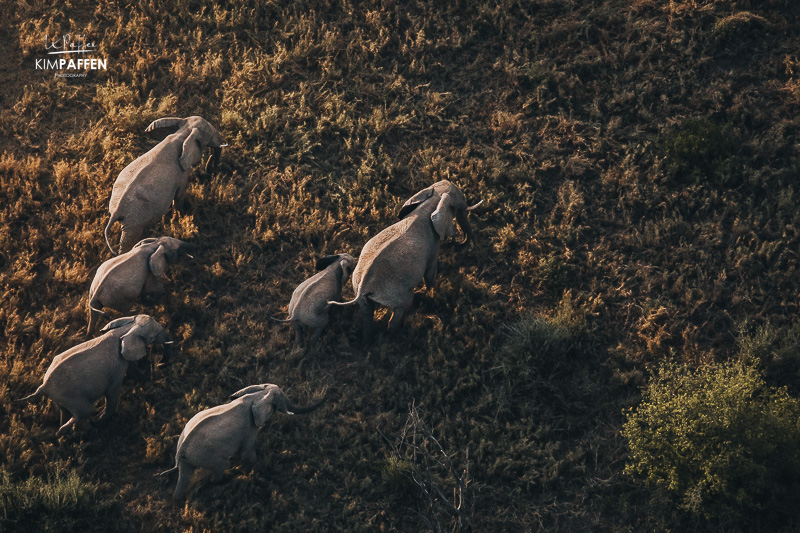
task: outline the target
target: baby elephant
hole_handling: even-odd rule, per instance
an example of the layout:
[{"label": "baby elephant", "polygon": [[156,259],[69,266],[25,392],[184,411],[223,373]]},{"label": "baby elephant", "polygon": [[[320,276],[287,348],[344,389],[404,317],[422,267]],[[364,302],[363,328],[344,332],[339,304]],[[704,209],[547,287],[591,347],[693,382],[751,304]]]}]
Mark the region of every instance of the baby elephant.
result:
[{"label": "baby elephant", "polygon": [[325,400],[325,398],[307,407],[297,407],[292,404],[278,386],[273,384],[263,384],[246,387],[232,395],[233,401],[203,411],[195,415],[186,425],[178,440],[175,467],[156,475],[165,475],[177,469],[180,473],[173,497],[177,502],[184,498],[187,486],[195,469],[199,467],[210,469],[213,473],[212,482],[217,482],[221,480],[229,458],[237,454],[247,463],[252,464],[256,461],[255,443],[258,430],[269,420],[276,409],[285,414],[304,414],[317,409]]},{"label": "baby elephant", "polygon": [[312,346],[318,339],[329,322],[329,300],[340,300],[343,286],[356,264],[356,260],[349,254],[341,254],[322,257],[316,264],[317,273],[299,285],[294,291],[289,306],[289,317],[285,320],[272,319],[284,323],[292,323],[295,333],[297,344],[303,345],[305,334],[309,329],[313,331],[308,347]]},{"label": "baby elephant", "polygon": [[196,250],[197,246],[169,237],[144,239],[128,252],[104,262],[98,269],[90,288],[89,301],[90,316],[87,331],[87,338],[93,334],[99,316],[108,316],[102,310],[103,306],[126,313],[134,303],[144,295],[157,295],[164,291],[157,277],[164,276],[167,263],[173,263],[180,257],[185,255],[191,257],[190,252]]},{"label": "baby elephant", "polygon": [[[69,432],[77,423],[90,416],[95,401],[102,396],[106,396],[106,407],[96,422],[105,423],[114,414],[121,391],[121,386],[129,366],[147,355],[147,346],[153,344],[165,344],[165,360],[173,344],[166,331],[149,314],[117,319],[109,323],[102,329],[103,335],[74,347],[56,356],[45,374],[43,384],[32,394],[18,401],[27,401],[45,394],[60,407],[61,426],[55,435],[59,437]],[[64,420],[71,414],[70,420]]]}]

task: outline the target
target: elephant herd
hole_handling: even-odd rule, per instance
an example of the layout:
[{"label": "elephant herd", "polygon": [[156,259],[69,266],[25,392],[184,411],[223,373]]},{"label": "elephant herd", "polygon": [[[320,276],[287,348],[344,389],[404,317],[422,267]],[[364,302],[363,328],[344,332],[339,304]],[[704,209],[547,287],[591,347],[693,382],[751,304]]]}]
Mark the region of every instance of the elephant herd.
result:
[{"label": "elephant herd", "polygon": [[[105,409],[90,422],[102,426],[114,414],[125,376],[145,379],[135,363],[146,356],[148,345],[164,345],[163,363],[171,360],[173,342],[162,326],[146,313],[112,320],[100,330],[101,335],[93,338],[100,317],[109,318],[104,307],[126,313],[136,302],[146,303],[165,291],[160,280],[169,264],[190,256],[198,246],[170,237],[140,239],[146,228],[159,220],[172,206],[182,210],[190,169],[201,160],[205,147],[214,149],[206,169],[216,169],[224,143],[218,131],[200,116],[186,118],[162,118],[151,123],[145,132],[162,131],[170,132],[161,142],[124,168],[114,183],[109,207],[111,216],[103,234],[113,257],[99,266],[89,289],[87,341],[55,356],[36,392],[18,401],[28,401],[45,395],[58,405],[61,417],[58,438],[72,431],[77,423],[90,418],[95,402],[105,395]],[[286,320],[273,319],[293,326],[297,343],[307,348],[317,342],[328,323],[331,305],[359,305],[364,343],[371,341],[374,330],[373,312],[379,304],[393,310],[388,329],[396,332],[412,303],[414,289],[423,278],[427,287],[432,287],[437,276],[439,243],[456,234],[453,217],[465,235],[464,246],[473,236],[466,214],[482,202],[469,207],[461,190],[445,179],[415,194],[400,208],[399,220],[366,242],[358,259],[346,253],[319,258],[316,265],[317,272],[293,291]],[[159,475],[179,470],[174,499],[182,500],[193,472],[198,466],[212,470],[212,481],[220,481],[232,455],[253,464],[257,431],[270,419],[275,410],[286,414],[307,413],[319,407],[325,399],[305,407],[295,407],[275,384],[250,385],[232,395],[230,402],[199,412],[187,423],[178,440],[175,466]],[[117,221],[122,227],[118,256],[108,239],[108,231]],[[355,298],[341,303],[342,286],[351,275]]]}]

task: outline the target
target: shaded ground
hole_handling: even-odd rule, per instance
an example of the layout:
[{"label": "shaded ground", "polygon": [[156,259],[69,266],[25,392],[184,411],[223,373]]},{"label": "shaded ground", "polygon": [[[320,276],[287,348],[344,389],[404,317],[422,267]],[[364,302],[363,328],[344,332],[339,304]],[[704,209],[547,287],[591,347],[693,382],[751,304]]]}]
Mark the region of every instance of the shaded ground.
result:
[{"label": "shaded ground", "polygon": [[[8,5],[1,24],[0,144],[0,466],[16,480],[72,469],[97,488],[98,502],[86,504],[90,527],[106,531],[108,522],[133,530],[245,530],[257,525],[275,530],[416,531],[426,526],[415,488],[392,474],[390,458],[412,402],[460,469],[468,464],[472,481],[465,508],[475,531],[626,531],[712,525],[693,523],[622,475],[626,448],[618,435],[622,409],[635,404],[649,365],[668,358],[700,363],[730,357],[740,323],[789,326],[798,314],[798,218],[796,206],[800,88],[798,9],[780,2],[549,2],[453,3],[441,8],[422,2],[245,2],[230,10],[199,1],[167,6],[71,3],[64,11],[38,4]],[[168,214],[154,231],[201,244],[196,261],[172,268],[167,298],[149,311],[181,341],[180,359],[142,386],[127,383],[116,418],[106,430],[84,429],[56,441],[57,411],[44,400],[25,407],[8,402],[34,390],[54,355],[83,340],[86,296],[95,268],[109,256],[102,238],[111,186],[121,168],[154,144],[142,131],[155,118],[196,114],[214,123],[229,144],[217,174],[192,173],[187,214]],[[403,331],[364,354],[346,334],[355,317],[346,309],[307,358],[292,348],[290,332],[266,317],[283,313],[295,286],[312,273],[316,256],[343,251],[356,255],[367,239],[396,219],[397,208],[413,193],[444,177],[459,184],[470,201],[485,200],[471,218],[477,237],[469,250],[443,247],[438,285],[425,292]],[[178,433],[190,417],[250,383],[275,382],[300,404],[327,392],[331,401],[313,416],[277,417],[259,439],[260,462],[253,472],[235,465],[220,486],[198,478],[186,507],[169,504],[172,484],[150,475],[171,466]],[[83,31],[97,41],[109,70],[66,81],[32,68],[43,55],[43,36]],[[534,316],[566,332],[551,343],[519,333]],[[44,513],[38,518],[56,530],[65,523]]]}]

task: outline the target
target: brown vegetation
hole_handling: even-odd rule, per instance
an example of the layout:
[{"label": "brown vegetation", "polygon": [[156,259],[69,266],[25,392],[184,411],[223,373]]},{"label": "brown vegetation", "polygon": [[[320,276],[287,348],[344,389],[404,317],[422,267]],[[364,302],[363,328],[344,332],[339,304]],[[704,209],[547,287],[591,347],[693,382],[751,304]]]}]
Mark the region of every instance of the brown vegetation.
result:
[{"label": "brown vegetation", "polygon": [[[787,331],[798,315],[800,227],[796,196],[800,123],[800,12],[794,3],[768,0],[459,2],[243,1],[228,9],[213,2],[75,2],[58,8],[36,1],[5,4],[0,26],[0,316],[0,458],[4,491],[60,486],[54,472],[64,471],[92,488],[64,513],[8,504],[0,526],[13,529],[34,515],[42,528],[142,530],[416,531],[426,527],[417,484],[402,481],[412,466],[396,453],[410,406],[456,468],[469,471],[469,504],[458,518],[477,531],[625,531],[704,526],[625,477],[621,410],[635,404],[649,366],[667,359],[696,364],[727,359],[736,353],[736,330],[744,322]],[[193,171],[184,214],[169,213],[153,232],[201,244],[194,264],[174,268],[167,296],[149,311],[178,339],[182,349],[171,367],[152,369],[151,383],[126,383],[116,418],[103,431],[87,427],[56,441],[57,411],[45,401],[24,405],[9,402],[34,390],[53,355],[83,340],[87,288],[97,266],[109,256],[102,237],[112,183],[123,167],[154,144],[142,131],[156,117],[197,115],[207,118],[230,144],[215,175]],[[471,201],[486,200],[471,216],[476,240],[467,251],[444,246],[437,289],[424,292],[402,331],[364,354],[345,334],[356,315],[343,309],[308,358],[294,348],[289,330],[272,323],[321,254],[357,253],[368,238],[396,219],[396,210],[409,195],[444,177],[459,185]],[[277,417],[260,438],[256,470],[234,465],[220,486],[196,480],[184,508],[168,503],[172,487],[151,475],[172,465],[177,436],[189,418],[248,384],[275,382],[300,404],[326,389],[330,401],[311,417]],[[44,35],[88,33],[108,60],[108,70],[69,80],[32,67],[44,53]]]}]

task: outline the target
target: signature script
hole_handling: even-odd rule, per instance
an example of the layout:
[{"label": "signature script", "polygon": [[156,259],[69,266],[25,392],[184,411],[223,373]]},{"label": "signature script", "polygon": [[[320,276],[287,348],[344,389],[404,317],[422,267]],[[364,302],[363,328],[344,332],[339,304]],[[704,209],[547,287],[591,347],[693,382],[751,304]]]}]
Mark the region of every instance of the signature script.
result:
[{"label": "signature script", "polygon": [[88,42],[86,35],[80,34],[73,35],[71,34],[65,34],[60,37],[51,40],[49,36],[45,35],[45,47],[49,54],[87,53],[97,48],[95,42]]}]

